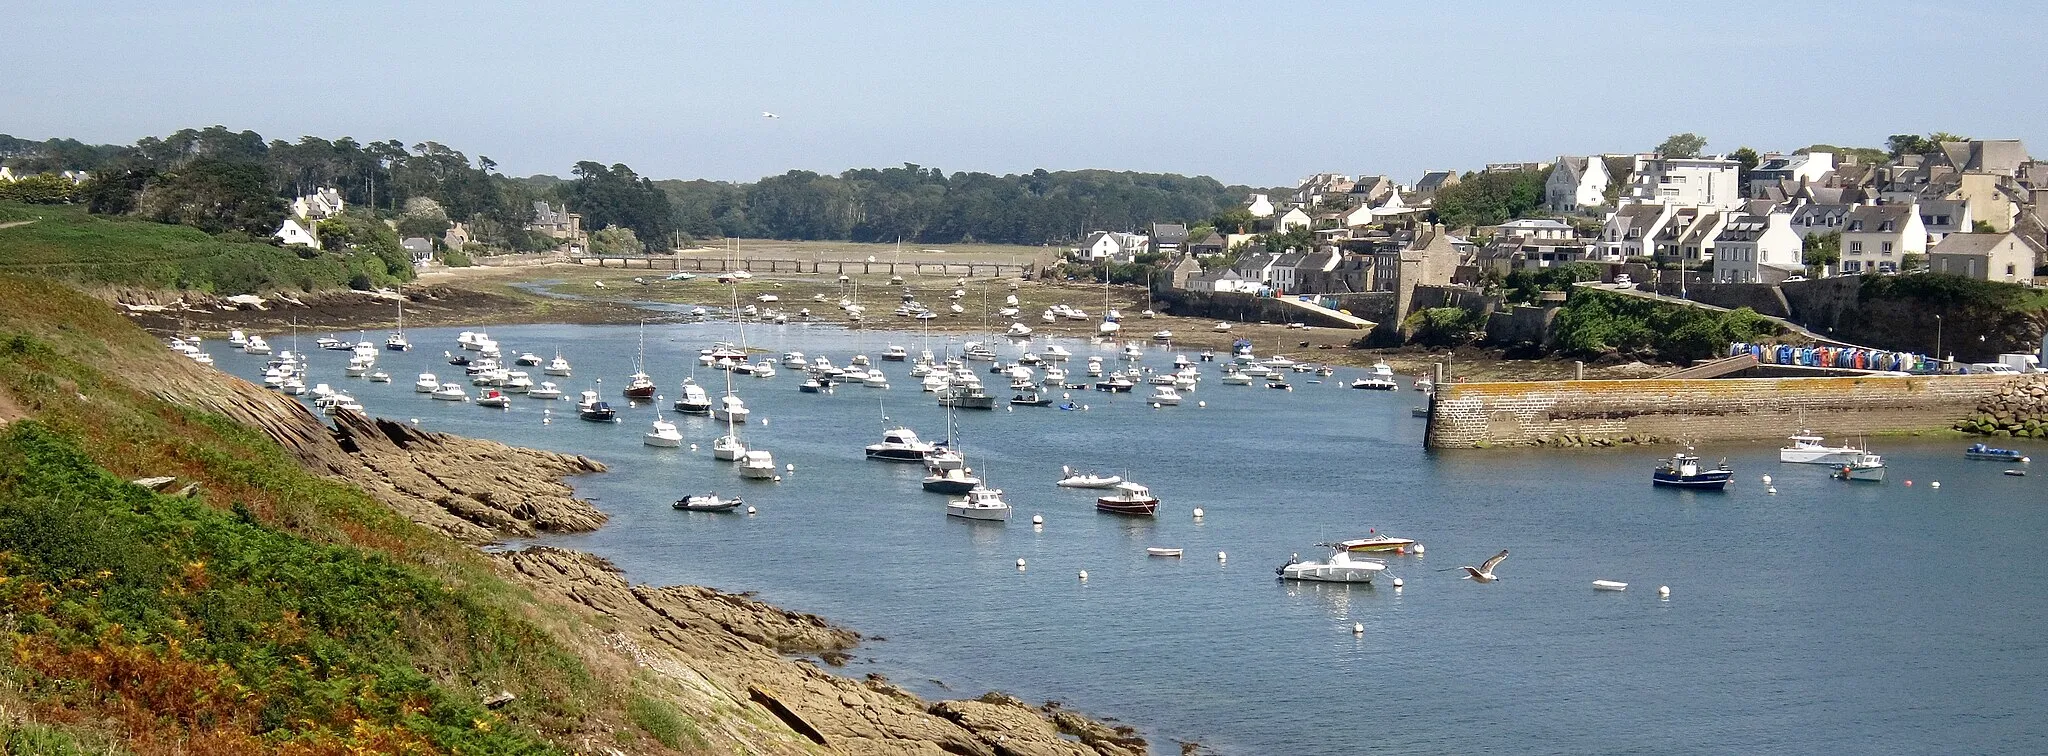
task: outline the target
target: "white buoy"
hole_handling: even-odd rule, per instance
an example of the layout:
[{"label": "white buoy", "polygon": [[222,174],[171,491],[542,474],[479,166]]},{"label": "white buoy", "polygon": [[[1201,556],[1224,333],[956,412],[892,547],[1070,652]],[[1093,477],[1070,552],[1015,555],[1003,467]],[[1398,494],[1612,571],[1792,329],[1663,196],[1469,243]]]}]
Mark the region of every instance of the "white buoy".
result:
[{"label": "white buoy", "polygon": [[1089,405],[1083,403],[1082,408],[1085,411],[1090,409]]},{"label": "white buoy", "polygon": [[1016,567],[1023,568],[1027,566],[1027,561],[1023,558],[1018,558],[1016,561]]},{"label": "white buoy", "polygon": [[1161,405],[1155,402],[1150,405],[1154,410],[1160,409]]},{"label": "white buoy", "polygon": [[1939,488],[1941,484],[1937,481],[1933,481],[1928,484],[1932,488]]},{"label": "white buoy", "polygon": [[1354,635],[1359,635],[1363,633],[1365,629],[1363,623],[1355,623],[1352,627],[1352,631]]},{"label": "white buoy", "polygon": [[1415,545],[1413,550],[1416,555],[1422,555],[1424,552],[1424,546],[1419,543]]},{"label": "white buoy", "polygon": [[777,475],[772,478],[773,482],[778,482],[776,483],[782,482],[783,479],[781,475]]},{"label": "white buoy", "polygon": [[1396,588],[1400,588],[1404,586],[1404,581],[1400,578],[1396,577],[1393,581],[1392,585]]},{"label": "white buoy", "polygon": [[1205,515],[1205,510],[1200,507],[1195,507],[1192,513],[1194,518],[1203,518]]},{"label": "white buoy", "polygon": [[757,513],[757,509],[750,505],[747,510],[747,514],[753,515]]},{"label": "white buoy", "polygon": [[417,417],[413,418],[410,418],[409,423],[415,426],[419,425],[420,421]]},{"label": "white buoy", "polygon": [[1761,477],[1761,482],[1767,485],[1772,484],[1773,480],[1771,475],[1766,474]]},{"label": "white buoy", "polygon": [[1043,519],[1042,515],[1033,515],[1032,520],[1032,524],[1037,525],[1043,525]]},{"label": "white buoy", "polygon": [[1227,552],[1218,551],[1217,557],[1219,562],[1227,561]]},{"label": "white buoy", "polygon": [[1206,401],[1198,401],[1198,408],[1206,408]]},{"label": "white buoy", "polygon": [[693,443],[689,447],[691,451],[697,451],[699,448],[697,444]]},{"label": "white buoy", "polygon": [[1777,489],[1773,486],[1766,488],[1766,493],[1770,495],[1777,495]]},{"label": "white buoy", "polygon": [[1087,570],[1081,570],[1078,574],[1078,579],[1081,581],[1087,581],[1089,577]]},{"label": "white buoy", "polygon": [[793,473],[795,469],[795,465],[792,463],[790,463],[785,465],[786,472]]},{"label": "white buoy", "polygon": [[1660,586],[1658,590],[1659,597],[1668,597],[1671,592],[1670,588],[1667,586]]},{"label": "white buoy", "polygon": [[760,423],[765,427],[769,424],[769,419],[764,417],[760,419]]}]

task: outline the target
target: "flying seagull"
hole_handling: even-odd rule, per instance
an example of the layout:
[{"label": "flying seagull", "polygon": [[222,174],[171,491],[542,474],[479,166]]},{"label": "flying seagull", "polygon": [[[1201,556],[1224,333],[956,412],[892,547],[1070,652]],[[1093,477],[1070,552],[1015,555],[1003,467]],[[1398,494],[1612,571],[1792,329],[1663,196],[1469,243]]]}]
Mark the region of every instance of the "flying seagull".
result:
[{"label": "flying seagull", "polygon": [[774,113],[765,111],[762,113],[762,117],[772,119],[779,119],[780,116]]},{"label": "flying seagull", "polygon": [[1490,583],[1500,579],[1493,573],[1497,565],[1506,559],[1509,552],[1505,549],[1483,562],[1479,567],[1465,566],[1438,571],[1462,570],[1467,573],[1465,579],[1471,579],[1481,583]]}]

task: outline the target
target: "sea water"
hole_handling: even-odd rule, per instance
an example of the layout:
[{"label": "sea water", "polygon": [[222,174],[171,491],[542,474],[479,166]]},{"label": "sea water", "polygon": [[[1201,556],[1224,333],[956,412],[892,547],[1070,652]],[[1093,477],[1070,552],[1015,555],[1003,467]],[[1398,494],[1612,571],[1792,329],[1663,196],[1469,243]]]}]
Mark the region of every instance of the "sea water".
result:
[{"label": "sea water", "polygon": [[[965,338],[801,324],[747,327],[752,347],[824,355],[842,367],[858,350],[891,377],[888,391],[843,384],[828,394],[799,393],[800,372],[731,379],[755,415],[738,433],[794,469],[777,482],[745,481],[709,451],[724,424],[670,413],[686,438],[683,449],[647,448],[641,438],[690,375],[716,398],[727,374],[694,364],[698,349],[740,336],[731,322],[647,325],[644,366],[661,386],[662,403],[630,407],[619,393],[643,351],[641,328],[550,325],[490,328],[509,361],[523,351],[572,360],[575,377],[531,376],[560,383],[568,397],[592,387],[620,409],[620,424],[579,422],[572,402],[514,398],[510,411],[431,400],[411,387],[422,370],[469,386],[442,350],[457,351],[454,328],[410,331],[415,352],[379,354],[389,385],[341,377],[347,353],[312,351],[310,377],[355,395],[371,413],[442,431],[592,456],[611,469],[572,483],[612,518],[599,532],[540,540],[606,556],[643,584],[693,583],[744,592],[875,635],[841,672],[881,674],[927,697],[970,697],[993,688],[1133,724],[1156,741],[1195,740],[1222,754],[1663,752],[2046,753],[2048,576],[2048,501],[2040,477],[2001,476],[2011,464],[1962,460],[1963,440],[1870,439],[1891,466],[1884,484],[1832,481],[1823,467],[1777,463],[1774,444],[1712,444],[1697,451],[1738,471],[1725,494],[1652,489],[1648,473],[1666,449],[1425,451],[1418,392],[1349,390],[1355,368],[1324,378],[1288,372],[1293,391],[1220,384],[1214,362],[1179,407],[1151,408],[1142,384],[1130,394],[1054,390],[1087,408],[957,411],[955,444],[1016,510],[1007,525],[944,517],[945,496],[920,490],[921,468],[863,459],[886,426],[907,425],[933,441],[947,438],[948,417],[901,364],[879,361],[885,344],[956,353]],[[1373,529],[1422,541],[1426,554],[1387,555],[1388,571],[1375,586],[1281,583],[1273,570],[1291,557],[1322,559],[1324,542],[1362,537]],[[1063,464],[1148,484],[1162,502],[1156,519],[1095,513],[1092,492],[1055,488]],[[740,495],[758,514],[682,513],[669,506],[684,493]],[[1065,339],[1075,384],[1089,355],[1122,367],[1116,348]],[[1447,569],[1477,562],[1507,548],[1498,583],[1476,584]],[[220,368],[257,378],[262,360],[212,344]],[[1008,379],[970,361],[992,396],[1008,399]],[[1149,344],[1142,365],[1168,371],[1175,351]],[[1629,582],[1623,593],[1592,591],[1596,578]],[[986,337],[1006,362],[1019,354],[1008,339]],[[1181,559],[1147,557],[1153,546],[1184,548]],[[1259,346],[1313,362],[1316,350]]]}]

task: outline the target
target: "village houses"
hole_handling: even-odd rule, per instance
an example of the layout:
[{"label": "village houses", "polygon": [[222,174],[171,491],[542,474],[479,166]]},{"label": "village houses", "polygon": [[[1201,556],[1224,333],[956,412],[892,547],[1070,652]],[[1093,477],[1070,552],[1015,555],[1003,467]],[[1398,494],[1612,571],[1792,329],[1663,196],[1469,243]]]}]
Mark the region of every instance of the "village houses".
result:
[{"label": "village houses", "polygon": [[2009,232],[1952,234],[1927,252],[1930,272],[1953,274],[1981,280],[2020,283],[2031,282],[2038,257],[2037,250],[2027,244],[2016,233]]}]

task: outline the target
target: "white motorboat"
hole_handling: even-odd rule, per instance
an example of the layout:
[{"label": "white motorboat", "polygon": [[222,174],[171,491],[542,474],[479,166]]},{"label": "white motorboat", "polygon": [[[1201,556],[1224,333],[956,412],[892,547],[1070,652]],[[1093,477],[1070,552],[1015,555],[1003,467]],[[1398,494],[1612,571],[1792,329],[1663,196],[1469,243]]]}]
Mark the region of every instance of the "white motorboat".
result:
[{"label": "white motorboat", "polygon": [[243,346],[248,342],[248,337],[241,329],[233,329],[227,340],[230,345],[237,347]]},{"label": "white motorboat", "polygon": [[495,347],[496,342],[488,337],[485,332],[464,332],[458,336],[458,342],[463,349],[471,351],[481,351],[487,346]]},{"label": "white motorboat", "polygon": [[480,407],[503,408],[509,408],[509,396],[497,390],[486,390],[476,399],[475,404]]},{"label": "white motorboat", "polygon": [[796,351],[783,353],[780,358],[780,362],[783,367],[792,369],[801,370],[809,367],[809,362],[803,352]]},{"label": "white motorboat", "polygon": [[1406,553],[1407,549],[1418,544],[1414,539],[1395,537],[1377,533],[1376,529],[1370,529],[1368,537],[1344,541],[1330,545],[1354,552],[1385,552]]},{"label": "white motorboat", "polygon": [[949,516],[981,521],[1008,521],[1012,510],[1011,506],[1001,499],[1001,490],[978,485],[961,498],[949,500],[945,513]]},{"label": "white motorboat", "polygon": [[771,453],[765,450],[757,449],[749,449],[740,457],[738,467],[741,478],[758,480],[767,479],[772,479],[776,477],[776,463]]},{"label": "white motorboat", "polygon": [[419,393],[432,393],[441,386],[436,375],[432,373],[420,373],[415,384],[415,391]]},{"label": "white motorboat", "polygon": [[1177,381],[1175,374],[1160,372],[1155,372],[1146,376],[1144,380],[1146,384],[1158,386],[1175,386]]},{"label": "white motorboat", "polygon": [[1352,382],[1351,387],[1355,389],[1374,390],[1395,390],[1399,387],[1394,378],[1394,374],[1390,366],[1383,361],[1376,361],[1368,375]]},{"label": "white motorboat", "polygon": [[897,462],[922,462],[940,448],[935,444],[921,440],[914,431],[905,426],[885,430],[883,441],[865,447],[865,456],[869,459]]},{"label": "white motorboat", "polygon": [[1006,333],[1007,336],[1018,338],[1029,338],[1033,333],[1034,330],[1020,322],[1011,324]]},{"label": "white motorboat", "polygon": [[432,399],[446,401],[464,401],[468,398],[465,389],[456,383],[444,383],[431,393]]},{"label": "white motorboat", "polygon": [[1142,347],[1135,343],[1128,343],[1121,349],[1121,355],[1124,360],[1137,361],[1142,360],[1144,353]]},{"label": "white motorboat", "polygon": [[256,355],[267,355],[272,353],[272,347],[260,336],[248,336],[242,347],[242,351],[247,354]]},{"label": "white motorboat", "polygon": [[1227,332],[1231,330],[1231,323],[1219,321],[1212,327],[1212,331],[1217,332]]},{"label": "white motorboat", "polygon": [[336,393],[327,383],[318,383],[311,389],[310,394],[317,399],[334,395]]},{"label": "white motorboat", "polygon": [[515,360],[515,364],[522,366],[541,366],[543,359],[534,353],[530,352],[522,352]]},{"label": "white motorboat", "polygon": [[1184,549],[1175,547],[1148,547],[1146,551],[1148,556],[1156,557],[1181,558],[1184,554]]},{"label": "white motorboat", "polygon": [[1089,489],[1109,489],[1124,481],[1120,476],[1104,476],[1093,473],[1083,473],[1075,472],[1071,468],[1063,466],[1062,473],[1063,477],[1055,484],[1061,487]]},{"label": "white motorboat", "polygon": [[1261,379],[1269,377],[1274,374],[1272,370],[1261,364],[1254,363],[1238,368],[1238,372],[1256,379]]},{"label": "white motorboat", "polygon": [[752,365],[751,374],[757,378],[773,378],[777,371],[772,362],[764,359],[760,362]]},{"label": "white motorboat", "polygon": [[1839,466],[1853,464],[1859,455],[1864,454],[1864,450],[1851,446],[1829,446],[1824,443],[1824,438],[1803,430],[1800,434],[1789,437],[1790,444],[1780,449],[1780,458],[1783,463],[1815,464]]},{"label": "white motorboat", "polygon": [[1181,402],[1182,398],[1173,386],[1163,385],[1157,385],[1146,401],[1161,406],[1178,406]]},{"label": "white motorboat", "polygon": [[740,398],[734,395],[729,394],[720,398],[719,402],[712,408],[712,416],[715,420],[726,421],[732,423],[742,423],[746,422],[751,412]]},{"label": "white motorboat", "polygon": [[682,386],[683,396],[674,403],[674,410],[685,414],[700,415],[707,415],[711,412],[712,403],[706,391],[691,379],[686,378]]},{"label": "white motorboat", "polygon": [[1050,344],[1042,351],[1041,356],[1046,361],[1055,363],[1068,361],[1072,356],[1071,352],[1058,344]]},{"label": "white motorboat", "polygon": [[870,372],[862,381],[862,385],[869,388],[888,389],[889,385],[886,375],[881,370],[877,369]]},{"label": "white motorboat", "polygon": [[1173,337],[1173,333],[1169,330],[1161,330],[1152,334],[1152,339],[1158,341],[1170,341]]},{"label": "white motorboat", "polygon": [[667,448],[675,448],[681,446],[683,438],[676,425],[667,419],[658,417],[652,423],[651,429],[644,434],[644,443],[648,446]]},{"label": "white motorboat", "polygon": [[307,390],[303,381],[296,377],[288,377],[283,380],[278,389],[283,393],[290,395],[296,396],[305,394]]},{"label": "white motorboat", "polygon": [[344,374],[348,377],[364,377],[375,365],[374,358],[351,357],[350,362],[344,367]]},{"label": "white motorboat", "polygon": [[369,382],[384,383],[389,383],[393,380],[389,373],[382,371],[377,371],[370,374],[368,377]]},{"label": "white motorboat", "polygon": [[921,389],[926,392],[936,392],[944,389],[948,387],[950,383],[945,375],[937,373],[933,373],[927,375],[921,382]]},{"label": "white motorboat", "polygon": [[1226,370],[1220,378],[1221,383],[1228,385],[1250,385],[1254,380],[1253,376],[1247,374],[1241,371],[1233,370]]},{"label": "white motorboat", "polygon": [[509,378],[509,371],[493,368],[470,374],[472,385],[484,387],[501,387]]},{"label": "white motorboat", "polygon": [[1334,546],[1331,555],[1324,561],[1302,561],[1295,559],[1276,569],[1276,574],[1283,580],[1350,583],[1370,583],[1378,574],[1386,569],[1386,563],[1377,560],[1363,559],[1353,559],[1348,550]]},{"label": "white motorboat", "polygon": [[899,345],[888,345],[881,354],[881,359],[884,361],[903,362],[908,360],[908,354],[906,348]]},{"label": "white motorboat", "polygon": [[705,495],[693,494],[676,501],[672,506],[675,510],[686,511],[711,512],[733,512],[743,505],[742,499],[738,497],[730,499],[721,499],[715,494]]},{"label": "white motorboat", "polygon": [[319,349],[326,350],[347,350],[351,348],[351,344],[341,340],[332,336],[317,338],[316,345]]},{"label": "white motorboat", "polygon": [[509,393],[526,393],[530,391],[534,384],[529,374],[524,371],[508,371],[502,385],[504,390]]},{"label": "white motorboat", "polygon": [[1602,579],[1593,581],[1591,586],[1597,591],[1610,591],[1617,592],[1626,590],[1629,583]]},{"label": "white motorboat", "polygon": [[570,376],[572,372],[571,364],[558,353],[543,369],[542,374],[552,376]]},{"label": "white motorboat", "polygon": [[550,381],[545,381],[527,391],[529,398],[540,399],[560,399],[564,393],[558,385]]}]

